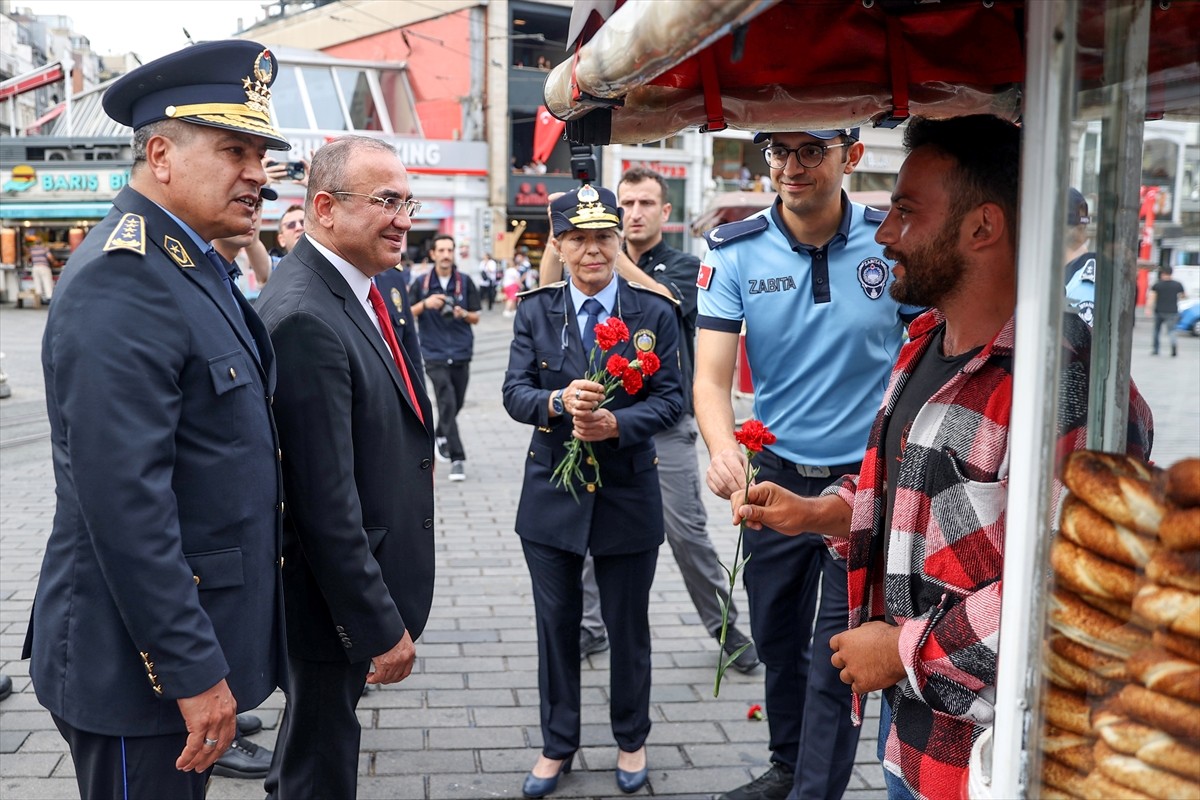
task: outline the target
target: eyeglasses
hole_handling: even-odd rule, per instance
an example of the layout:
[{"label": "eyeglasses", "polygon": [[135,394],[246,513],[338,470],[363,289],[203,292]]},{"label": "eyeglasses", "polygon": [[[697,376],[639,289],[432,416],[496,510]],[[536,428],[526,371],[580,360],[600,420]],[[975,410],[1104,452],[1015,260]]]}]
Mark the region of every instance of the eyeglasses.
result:
[{"label": "eyeglasses", "polygon": [[303,219],[299,219],[291,221],[282,224],[283,229],[292,230],[301,229],[304,227],[304,223]]},{"label": "eyeglasses", "polygon": [[807,143],[795,148],[788,148],[781,145],[774,145],[766,147],[762,151],[765,161],[771,169],[785,169],[789,154],[795,154],[798,163],[805,168],[816,168],[823,162],[827,150],[844,146],[848,143],[843,142],[838,144],[828,145],[820,145],[813,143]]},{"label": "eyeglasses", "polygon": [[331,191],[331,195],[343,195],[367,198],[370,202],[379,206],[387,216],[396,216],[400,209],[404,209],[407,216],[412,217],[420,210],[422,202],[412,199],[402,199],[394,197],[385,198],[362,193],[343,191]]}]

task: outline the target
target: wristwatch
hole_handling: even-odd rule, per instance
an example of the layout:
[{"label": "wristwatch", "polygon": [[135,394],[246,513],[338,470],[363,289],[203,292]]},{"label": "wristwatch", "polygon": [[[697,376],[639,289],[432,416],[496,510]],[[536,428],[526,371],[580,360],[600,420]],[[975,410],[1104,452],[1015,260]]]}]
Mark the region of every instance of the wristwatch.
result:
[{"label": "wristwatch", "polygon": [[562,398],[565,390],[563,389],[559,389],[551,395],[551,406],[554,412],[559,415],[564,415],[565,411]]}]

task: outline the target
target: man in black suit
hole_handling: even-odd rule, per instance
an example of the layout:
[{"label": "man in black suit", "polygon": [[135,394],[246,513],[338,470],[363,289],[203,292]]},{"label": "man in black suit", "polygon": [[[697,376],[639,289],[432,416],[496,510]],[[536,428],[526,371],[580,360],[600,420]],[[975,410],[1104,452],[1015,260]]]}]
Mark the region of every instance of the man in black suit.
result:
[{"label": "man in black suit", "polygon": [[416,653],[414,643],[427,619],[433,591],[433,447],[431,406],[417,371],[397,341],[386,303],[371,279],[400,262],[417,203],[411,197],[406,170],[390,145],[375,139],[348,135],[323,146],[312,159],[306,202],[305,235],[279,265],[256,304],[276,346],[280,378],[274,409],[284,450],[283,469],[288,508],[284,521],[284,574],[290,677],[288,704],[266,790],[271,797],[355,798],[360,729],[355,710],[366,683],[390,685],[410,674]]},{"label": "man in black suit", "polygon": [[271,126],[268,106],[275,65],[272,55],[253,41],[225,41],[197,45],[140,67],[112,84],[102,101],[111,118],[134,128],[134,167],[112,210],[70,257],[48,317],[42,353],[58,500],[24,652],[36,692],[71,748],[81,797],[202,798],[212,765],[236,737],[235,712],[260,704],[285,678],[280,560],[282,485],[271,405],[276,367],[267,330],[237,289],[211,241],[249,231],[266,176],[261,161],[267,150],[289,146]]}]

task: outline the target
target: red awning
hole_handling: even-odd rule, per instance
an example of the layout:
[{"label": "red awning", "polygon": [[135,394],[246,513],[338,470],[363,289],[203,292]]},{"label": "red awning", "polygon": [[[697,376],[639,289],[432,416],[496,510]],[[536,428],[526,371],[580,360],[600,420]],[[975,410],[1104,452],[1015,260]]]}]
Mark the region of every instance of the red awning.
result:
[{"label": "red awning", "polygon": [[[601,25],[595,3],[577,2],[577,11],[588,13],[574,56],[556,67],[547,78],[545,96],[550,113],[568,122],[568,138],[585,143],[641,143],[659,140],[687,129],[795,130],[898,123],[910,115],[943,117],[983,112],[1018,119],[1026,64],[1024,18],[1027,0],[946,0],[936,3],[883,0],[871,2],[814,2],[810,0],[697,0],[675,3],[621,1]],[[1155,3],[1151,10],[1149,81],[1150,112],[1200,113],[1200,93],[1196,93],[1195,33],[1200,27],[1200,3]],[[1080,5],[1081,84],[1085,87],[1102,83],[1105,3]]]},{"label": "red awning", "polygon": [[60,102],[43,115],[32,122],[25,130],[25,135],[35,135],[40,133],[40,127],[52,121],[64,112],[66,106],[66,102]]},{"label": "red awning", "polygon": [[65,74],[61,62],[54,62],[0,83],[0,101],[5,100],[35,89],[63,80]]}]

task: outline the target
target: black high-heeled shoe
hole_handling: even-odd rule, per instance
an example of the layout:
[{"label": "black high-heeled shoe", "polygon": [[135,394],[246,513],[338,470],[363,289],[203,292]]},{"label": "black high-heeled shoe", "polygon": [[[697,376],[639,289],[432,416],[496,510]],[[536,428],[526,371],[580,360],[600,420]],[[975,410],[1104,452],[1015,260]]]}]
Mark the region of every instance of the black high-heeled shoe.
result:
[{"label": "black high-heeled shoe", "polygon": [[523,795],[527,798],[542,798],[552,793],[556,790],[559,778],[563,775],[570,773],[573,763],[574,753],[561,762],[559,772],[552,777],[544,778],[537,777],[531,772],[525,777],[522,789]]},{"label": "black high-heeled shoe", "polygon": [[618,764],[616,771],[616,782],[618,787],[623,793],[630,794],[636,792],[646,784],[648,777],[648,759],[647,764],[642,769],[635,771],[628,771],[621,769]]}]

